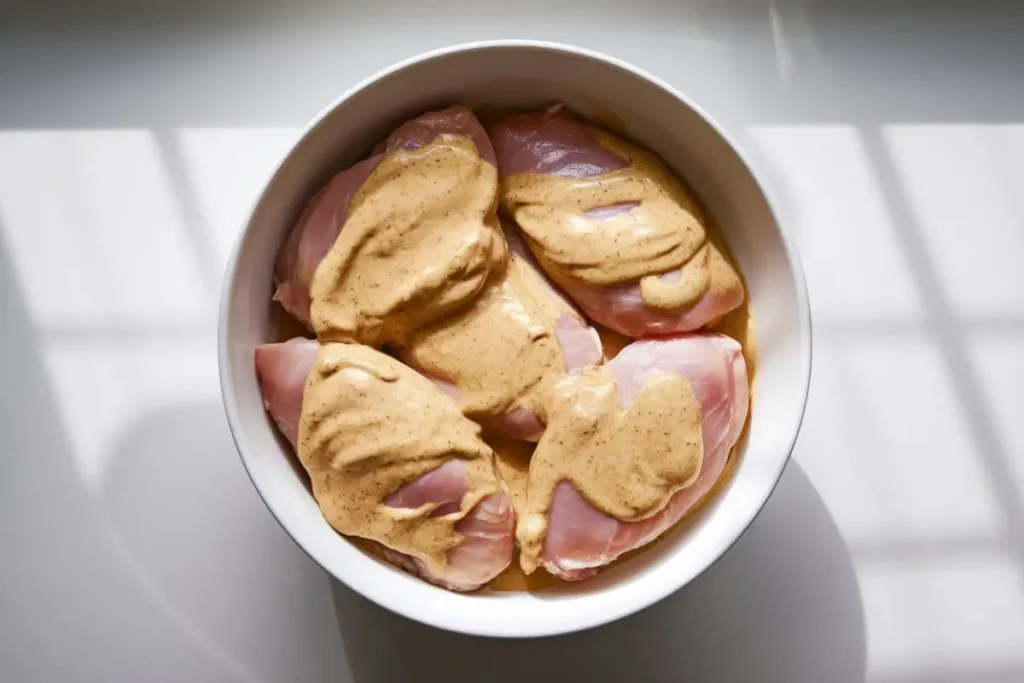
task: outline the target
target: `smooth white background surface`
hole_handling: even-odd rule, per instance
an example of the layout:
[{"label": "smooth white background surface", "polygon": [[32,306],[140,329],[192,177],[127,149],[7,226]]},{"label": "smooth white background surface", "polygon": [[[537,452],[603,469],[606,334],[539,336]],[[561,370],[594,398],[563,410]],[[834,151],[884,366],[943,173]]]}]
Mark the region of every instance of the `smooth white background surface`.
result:
[{"label": "smooth white background surface", "polygon": [[[374,2],[355,5],[302,1],[45,2],[0,11],[0,458],[0,681],[279,681],[532,680],[993,682],[1024,680],[1024,201],[1024,11],[1008,3],[672,2]],[[761,517],[726,557],[684,591],[638,616],[592,632],[543,642],[487,642],[444,634],[395,618],[331,582],[292,544],[263,508],[235,455],[219,402],[215,356],[216,293],[229,248],[259,187],[308,118],[348,86],[398,59],[450,43],[501,36],[557,40],[605,51],[651,71],[692,96],[736,136],[768,176],[801,249],[815,317],[815,364],[809,409],[794,461]]]}]

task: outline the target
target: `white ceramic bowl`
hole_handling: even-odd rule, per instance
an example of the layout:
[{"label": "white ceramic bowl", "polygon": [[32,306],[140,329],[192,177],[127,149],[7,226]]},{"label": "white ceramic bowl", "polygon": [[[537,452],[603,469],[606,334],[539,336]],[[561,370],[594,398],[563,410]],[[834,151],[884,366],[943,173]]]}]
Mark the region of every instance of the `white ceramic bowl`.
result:
[{"label": "white ceramic bowl", "polygon": [[[380,72],[342,96],[315,119],[266,186],[229,265],[221,309],[219,355],[222,390],[229,423],[246,469],[271,512],[298,544],[331,575],[380,605],[420,622],[459,632],[502,637],[542,636],[586,629],[638,611],[682,587],[717,560],[748,527],[773,490],[790,455],[802,420],[810,372],[811,340],[809,308],[795,248],[782,231],[756,173],[721,128],[681,93],[654,77],[613,58],[569,46],[525,41],[498,41],[464,45],[432,52]],[[254,347],[273,338],[272,268],[277,248],[310,196],[336,172],[368,154],[372,146],[403,121],[425,111],[456,103],[477,106],[537,106],[559,99],[585,115],[615,114],[631,136],[653,149],[690,182],[719,223],[747,279],[756,322],[760,356],[749,440],[731,484],[700,514],[647,551],[585,582],[538,593],[457,594],[433,587],[367,555],[330,528],[305,485],[296,462],[263,409],[253,361]]]}]

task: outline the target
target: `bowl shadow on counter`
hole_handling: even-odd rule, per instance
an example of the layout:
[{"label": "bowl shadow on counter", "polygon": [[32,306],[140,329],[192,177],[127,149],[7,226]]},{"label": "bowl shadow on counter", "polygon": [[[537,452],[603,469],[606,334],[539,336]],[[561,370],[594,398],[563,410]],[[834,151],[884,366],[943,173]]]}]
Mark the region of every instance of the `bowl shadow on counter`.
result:
[{"label": "bowl shadow on counter", "polygon": [[425,680],[511,682],[527,680],[654,681],[692,680],[797,683],[852,683],[865,681],[866,654],[864,614],[850,554],[826,508],[804,472],[791,461],[770,501],[747,532],[723,558],[687,587],[637,615],[586,632],[555,638],[531,640],[492,640],[445,632],[399,617],[371,603],[336,581],[332,581],[333,602],[354,683],[405,683],[413,666]]},{"label": "bowl shadow on counter", "polygon": [[[265,510],[239,462],[221,406],[214,403],[167,405],[130,425],[115,446],[111,469],[103,487],[102,506],[109,523],[110,537],[125,562],[178,629],[221,664],[235,680],[256,681],[302,680],[306,682],[343,680],[344,658],[337,648],[337,632],[327,594],[329,578],[293,544]],[[254,594],[253,586],[266,587]]]}]

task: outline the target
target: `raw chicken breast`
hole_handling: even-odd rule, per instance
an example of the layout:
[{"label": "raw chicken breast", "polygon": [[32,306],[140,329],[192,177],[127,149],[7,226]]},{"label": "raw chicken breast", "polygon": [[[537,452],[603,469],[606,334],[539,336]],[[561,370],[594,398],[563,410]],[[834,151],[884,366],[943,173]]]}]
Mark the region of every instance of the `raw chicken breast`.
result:
[{"label": "raw chicken breast", "polygon": [[[463,542],[448,553],[448,565],[444,576],[433,575],[423,561],[382,546],[375,549],[385,559],[402,568],[431,582],[453,590],[465,591],[476,589],[501,572],[511,561],[514,548],[514,531],[515,517],[507,494],[503,492],[485,498],[455,525],[455,529],[464,536]],[[283,343],[260,345],[255,352],[255,363],[266,408],[292,446],[296,445],[303,393],[306,377],[316,358],[319,345],[315,340],[296,338]],[[404,485],[388,496],[387,505],[399,508],[416,508],[429,504],[437,505],[432,516],[439,516],[458,511],[469,486],[465,461],[451,460],[414,481]]]},{"label": "raw chicken breast", "polygon": [[[455,591],[470,591],[480,587],[502,572],[511,562],[514,549],[515,514],[506,492],[486,497],[464,518],[454,528],[465,537],[462,543],[449,552],[447,572],[443,577],[433,576],[426,565],[418,559],[379,545],[378,551],[383,558],[413,574],[438,585]],[[452,460],[437,469],[402,487],[387,498],[387,505],[398,508],[415,508],[428,504],[438,504],[432,515],[439,516],[459,511],[463,497],[468,491],[468,481],[464,461]]]},{"label": "raw chicken breast", "polygon": [[276,290],[273,298],[304,325],[310,328],[310,289],[317,266],[334,244],[345,221],[348,206],[359,189],[388,153],[397,149],[417,149],[443,134],[460,135],[470,138],[475,144],[480,157],[492,164],[497,164],[493,148],[483,128],[470,110],[460,105],[440,111],[427,113],[406,123],[394,131],[372,156],[337,174],[312,200],[279,250],[274,271]]},{"label": "raw chicken breast", "polygon": [[284,342],[260,345],[255,352],[256,369],[265,408],[294,449],[297,443],[303,392],[307,376],[314,363],[320,344],[314,340],[297,337]]},{"label": "raw chicken breast", "polygon": [[[706,326],[740,305],[744,297],[743,282],[723,254],[721,245],[712,240],[707,247],[712,275],[708,290],[693,306],[676,310],[659,310],[646,305],[642,298],[638,281],[615,285],[595,285],[548,269],[548,273],[591,319],[625,335],[637,337],[694,331]],[[516,174],[550,174],[568,178],[589,178],[628,167],[629,162],[601,144],[593,127],[555,108],[549,112],[518,114],[507,117],[489,129],[503,179]],[[597,222],[608,220],[637,210],[640,205],[634,202],[602,206],[583,207],[579,219]],[[682,275],[684,266],[660,275],[666,282],[675,283]],[[516,207],[506,207],[515,219]],[[531,248],[537,249],[536,241],[530,239]]]},{"label": "raw chicken breast", "polygon": [[557,319],[556,332],[563,352],[567,373],[573,373],[590,364],[600,363],[603,355],[601,341],[596,331],[565,296],[547,277],[537,263],[517,227],[510,221],[506,219],[502,221],[503,231],[511,253],[527,262],[542,280],[549,296],[558,301],[565,312]]},{"label": "raw chicken breast", "polygon": [[[660,311],[648,307],[642,299],[639,285],[633,284],[610,287],[599,287],[562,278],[558,280],[561,287],[591,319],[602,324],[619,333],[635,338],[695,331],[712,324],[742,304],[745,296],[741,280],[735,275],[735,285],[718,292],[711,288],[692,308],[681,311]],[[668,282],[676,282],[681,276],[681,268],[660,276]],[[732,270],[718,250],[708,256]]]},{"label": "raw chicken breast", "polygon": [[[503,358],[502,375],[472,374],[457,355],[432,353],[428,357],[419,341],[432,342],[436,350],[436,336],[443,335],[449,339],[462,335],[472,335],[475,328],[496,316],[509,317],[539,316],[541,311],[557,312],[549,319],[542,316],[533,319],[534,323],[548,326],[558,343],[565,367],[550,368],[550,372],[560,376],[578,371],[587,365],[600,363],[603,357],[601,341],[596,332],[568,300],[543,274],[517,230],[510,222],[503,221],[504,231],[512,256],[508,269],[521,268],[520,276],[494,285],[496,291],[481,297],[465,312],[443,320],[436,331],[428,328],[408,347],[400,350],[399,358],[425,375],[461,403],[467,416],[483,425],[489,433],[514,439],[537,441],[543,432],[544,426],[532,409],[513,403],[482,406],[474,404],[473,397],[486,394],[488,381],[498,381],[510,374],[522,382],[521,389],[526,392],[536,388],[529,383],[539,378],[543,368],[522,367],[534,357],[528,354]],[[528,291],[514,285],[523,277],[531,278]],[[528,303],[529,297],[548,299],[539,308]],[[506,401],[518,398],[509,396]]]},{"label": "raw chicken breast", "polygon": [[731,449],[739,438],[747,415],[749,398],[747,373],[740,345],[731,338],[715,334],[699,334],[633,342],[605,365],[619,382],[620,404],[628,406],[646,381],[660,372],[675,371],[687,378],[702,409],[702,435],[704,451],[701,469],[694,483],[674,494],[664,509],[649,518],[635,522],[619,521],[597,510],[581,496],[571,483],[562,482],[556,489],[551,507],[541,562],[548,571],[566,580],[583,580],[624,553],[649,543],[667,530],[709,492],[722,473]]}]

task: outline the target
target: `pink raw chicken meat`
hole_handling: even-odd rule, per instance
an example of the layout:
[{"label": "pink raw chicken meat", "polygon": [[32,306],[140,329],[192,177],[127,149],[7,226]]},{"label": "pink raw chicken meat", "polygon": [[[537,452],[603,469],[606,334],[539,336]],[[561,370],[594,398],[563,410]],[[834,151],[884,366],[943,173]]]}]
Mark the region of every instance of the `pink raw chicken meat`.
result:
[{"label": "pink raw chicken meat", "polygon": [[[564,312],[555,324],[555,332],[562,350],[566,372],[572,374],[591,364],[601,363],[603,356],[601,341],[597,333],[564,296],[547,278],[537,264],[518,231],[511,222],[502,220],[502,225],[511,253],[521,258],[532,267],[547,286],[549,295],[558,300]],[[544,430],[544,426],[533,412],[521,407],[502,415],[478,421],[491,433],[509,438],[537,442]],[[421,368],[416,368],[454,398],[460,401],[460,391],[456,385],[447,380],[432,376]],[[411,366],[416,367],[413,353],[399,353],[399,358]],[[453,369],[452,374],[457,375],[457,369]]]},{"label": "pink raw chicken meat", "polygon": [[427,113],[406,123],[394,131],[372,156],[339,173],[313,198],[279,250],[274,270],[276,289],[274,297],[287,311],[305,325],[310,328],[310,287],[317,267],[334,244],[345,221],[348,207],[355,194],[386,155],[395,149],[416,149],[431,142],[441,134],[461,135],[473,139],[480,157],[496,165],[493,148],[483,128],[470,110],[460,105],[440,111]]},{"label": "pink raw chicken meat", "polygon": [[506,219],[502,221],[503,230],[511,252],[529,263],[545,282],[552,297],[558,299],[566,310],[556,323],[556,332],[565,357],[566,371],[571,374],[578,371],[588,365],[601,362],[603,353],[601,341],[597,333],[565,297],[550,281],[540,268],[526,244],[519,230],[512,222]]},{"label": "pink raw chicken meat", "polygon": [[[515,516],[507,495],[500,493],[485,498],[454,528],[466,538],[461,544],[449,552],[447,572],[442,576],[433,575],[420,560],[381,546],[380,550],[385,559],[400,567],[429,581],[453,590],[472,590],[492,579],[510,563],[514,547]],[[315,360],[319,345],[315,340],[296,338],[283,343],[260,345],[255,351],[255,361],[265,407],[292,446],[296,444],[303,391],[307,375]],[[387,504],[394,507],[413,508],[432,503],[438,505],[433,514],[442,515],[457,511],[469,487],[464,461],[453,460],[412,482],[402,486],[388,497]]]},{"label": "pink raw chicken meat", "polygon": [[[489,132],[498,160],[501,177],[522,173],[544,173],[573,178],[590,177],[628,167],[628,162],[601,145],[587,125],[565,113],[553,112],[518,114],[509,116],[490,128]],[[706,326],[740,305],[744,296],[741,282],[720,294],[710,291],[691,308],[677,311],[660,311],[645,306],[637,283],[603,287],[549,273],[591,319],[627,336],[638,337],[694,331]],[[591,208],[583,213],[591,220],[600,221],[636,209],[637,203]],[[661,275],[667,282],[679,280],[681,268]]]},{"label": "pink raw chicken meat", "polygon": [[651,542],[673,525],[709,491],[721,475],[731,449],[740,436],[747,414],[749,397],[746,368],[739,343],[732,339],[718,334],[696,334],[670,338],[637,341],[626,347],[605,365],[618,379],[621,403],[626,407],[650,377],[660,372],[675,371],[687,378],[702,408],[702,433],[704,449],[702,468],[694,483],[674,494],[665,508],[648,519],[636,522],[621,522],[600,512],[582,497],[571,483],[563,482],[556,488],[549,516],[549,523],[541,560],[548,571],[566,580],[583,580],[622,554]]},{"label": "pink raw chicken meat", "polygon": [[[549,281],[530,252],[516,226],[509,221],[503,220],[504,233],[511,252],[528,262],[541,276],[547,285],[552,296],[563,302],[567,312],[560,317],[556,324],[556,333],[563,352],[567,373],[571,374],[577,372],[588,365],[600,363],[603,358],[603,351],[600,339],[596,332],[565,298],[561,292]],[[504,423],[497,426],[496,431],[504,436],[530,441],[537,441],[543,433],[543,426],[536,416],[525,410],[520,410],[509,415]]]}]

